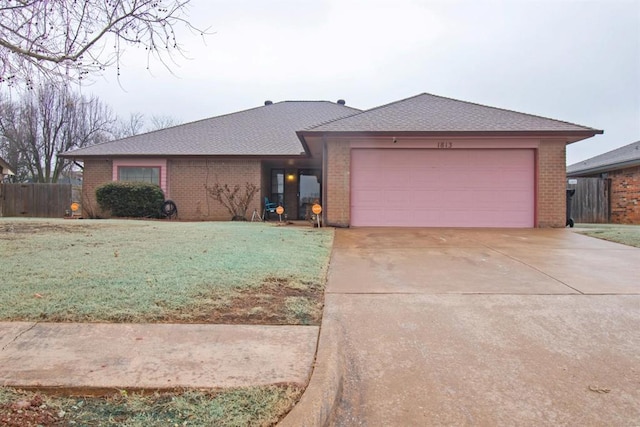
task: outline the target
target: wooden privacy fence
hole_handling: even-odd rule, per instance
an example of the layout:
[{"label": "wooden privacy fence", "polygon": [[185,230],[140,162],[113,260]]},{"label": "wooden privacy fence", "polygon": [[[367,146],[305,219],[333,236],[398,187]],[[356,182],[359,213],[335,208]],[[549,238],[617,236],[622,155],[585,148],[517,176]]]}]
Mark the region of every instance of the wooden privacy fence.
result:
[{"label": "wooden privacy fence", "polygon": [[72,188],[71,184],[53,184],[27,183],[25,184],[0,184],[0,216],[9,217],[30,217],[59,218],[64,217],[72,202]]},{"label": "wooden privacy fence", "polygon": [[608,179],[602,178],[574,178],[569,181],[572,182],[577,181],[577,183],[568,185],[567,188],[576,190],[571,202],[571,216],[576,223],[610,223],[610,217],[609,201],[610,183]]}]

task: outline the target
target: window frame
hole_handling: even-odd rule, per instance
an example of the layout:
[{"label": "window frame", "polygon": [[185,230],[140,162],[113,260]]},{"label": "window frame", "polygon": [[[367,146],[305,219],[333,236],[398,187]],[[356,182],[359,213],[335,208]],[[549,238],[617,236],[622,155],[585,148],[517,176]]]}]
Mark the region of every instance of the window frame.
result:
[{"label": "window frame", "polygon": [[[281,206],[284,206],[285,200],[285,185],[286,180],[285,175],[285,168],[271,168],[270,190],[269,197],[270,202],[276,203]],[[274,186],[275,184],[276,191],[280,185],[278,181],[278,175],[281,175],[282,179],[282,192],[274,192]]]},{"label": "window frame", "polygon": [[[162,168],[159,164],[158,166],[142,165],[138,166],[134,165],[117,165],[117,181],[122,182],[142,182],[154,184],[160,186],[162,179]],[[123,169],[146,169],[157,170],[157,182],[153,182],[145,180],[123,180],[121,177],[121,173]]]},{"label": "window frame", "polygon": [[159,185],[168,199],[170,197],[169,192],[168,171],[169,161],[165,158],[121,158],[119,159],[113,159],[111,164],[112,174],[112,181],[116,182],[120,181],[119,176],[119,168],[124,167],[160,168],[159,177]]}]

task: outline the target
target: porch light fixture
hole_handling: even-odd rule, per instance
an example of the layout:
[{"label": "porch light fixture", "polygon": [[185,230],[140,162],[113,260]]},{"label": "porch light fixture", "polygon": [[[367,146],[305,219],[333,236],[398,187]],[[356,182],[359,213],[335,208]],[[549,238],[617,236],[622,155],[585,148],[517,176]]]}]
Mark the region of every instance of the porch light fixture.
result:
[{"label": "porch light fixture", "polygon": [[294,181],[295,179],[295,175],[291,173],[290,172],[287,176],[287,180],[290,181]]}]

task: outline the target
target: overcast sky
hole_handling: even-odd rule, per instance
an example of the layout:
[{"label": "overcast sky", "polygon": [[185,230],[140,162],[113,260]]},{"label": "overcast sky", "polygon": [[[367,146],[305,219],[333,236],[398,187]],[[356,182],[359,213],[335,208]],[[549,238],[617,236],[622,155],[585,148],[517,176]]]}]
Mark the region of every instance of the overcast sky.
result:
[{"label": "overcast sky", "polygon": [[113,70],[91,87],[83,87],[84,94],[94,94],[124,117],[132,113],[171,116],[182,123],[260,106],[267,100],[345,100],[349,106],[366,109],[426,92],[433,94],[557,119],[605,130],[604,134],[568,146],[566,163],[571,164],[640,139],[640,0],[573,1],[569,0],[530,1],[510,0],[506,1],[338,0],[191,0],[190,19],[194,25],[215,32],[204,40],[196,34],[184,33],[179,39],[190,59],[177,57],[172,76],[158,63],[151,63],[151,72],[147,71],[144,54],[132,48],[125,53],[119,84]]}]

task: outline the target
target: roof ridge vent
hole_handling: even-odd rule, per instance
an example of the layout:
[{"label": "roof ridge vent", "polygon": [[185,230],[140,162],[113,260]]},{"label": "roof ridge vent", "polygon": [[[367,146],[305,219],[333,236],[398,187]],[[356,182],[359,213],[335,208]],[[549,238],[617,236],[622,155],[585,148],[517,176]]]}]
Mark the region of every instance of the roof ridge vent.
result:
[{"label": "roof ridge vent", "polygon": [[346,103],[347,102],[343,99],[338,99],[337,104],[342,105],[344,106]]},{"label": "roof ridge vent", "polygon": [[266,100],[264,103],[265,106],[271,105],[274,103],[270,100]]}]

